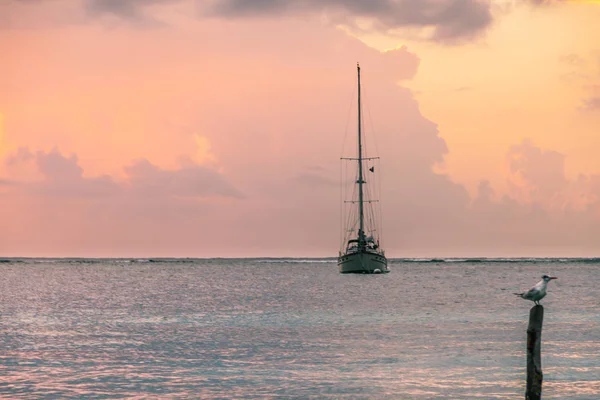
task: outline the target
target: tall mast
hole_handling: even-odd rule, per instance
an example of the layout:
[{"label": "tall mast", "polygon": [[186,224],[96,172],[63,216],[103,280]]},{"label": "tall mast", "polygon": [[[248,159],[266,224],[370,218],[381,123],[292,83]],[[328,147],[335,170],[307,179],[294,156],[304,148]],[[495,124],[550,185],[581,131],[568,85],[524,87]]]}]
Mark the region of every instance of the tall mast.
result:
[{"label": "tall mast", "polygon": [[360,223],[359,228],[359,234],[358,238],[359,242],[359,245],[363,245],[365,240],[364,239],[364,221],[363,198],[363,176],[362,153],[361,122],[361,95],[360,72],[360,67],[357,62],[358,84],[358,174],[359,196],[359,219]]}]

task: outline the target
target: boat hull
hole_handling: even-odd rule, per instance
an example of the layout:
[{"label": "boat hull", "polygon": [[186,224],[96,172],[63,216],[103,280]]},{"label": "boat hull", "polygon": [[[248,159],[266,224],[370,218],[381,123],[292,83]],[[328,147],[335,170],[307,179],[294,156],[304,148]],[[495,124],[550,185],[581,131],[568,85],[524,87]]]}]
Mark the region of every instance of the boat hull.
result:
[{"label": "boat hull", "polygon": [[387,265],[387,258],[381,254],[368,252],[358,252],[356,253],[344,254],[338,257],[338,265],[340,273],[360,273],[364,274],[381,273],[386,273],[390,272]]}]

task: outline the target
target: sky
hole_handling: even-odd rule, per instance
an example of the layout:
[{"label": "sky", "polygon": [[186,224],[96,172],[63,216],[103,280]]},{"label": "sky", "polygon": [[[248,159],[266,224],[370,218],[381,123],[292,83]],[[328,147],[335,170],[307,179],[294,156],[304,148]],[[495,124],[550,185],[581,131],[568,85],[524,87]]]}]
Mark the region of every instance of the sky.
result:
[{"label": "sky", "polygon": [[389,257],[587,257],[600,255],[600,29],[600,1],[553,0],[261,0],[1,0],[0,11],[0,256],[43,257],[337,257],[340,239],[340,156],[353,156],[348,142],[355,134],[356,62],[361,64],[369,154],[379,156],[384,249]]}]

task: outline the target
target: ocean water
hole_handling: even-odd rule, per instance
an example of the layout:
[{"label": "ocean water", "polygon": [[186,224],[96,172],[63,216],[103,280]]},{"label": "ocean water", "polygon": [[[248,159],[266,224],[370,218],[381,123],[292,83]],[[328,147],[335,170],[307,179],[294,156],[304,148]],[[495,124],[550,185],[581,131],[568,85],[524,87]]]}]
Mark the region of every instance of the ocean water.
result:
[{"label": "ocean water", "polygon": [[600,399],[600,260],[555,260],[551,259],[511,260],[392,260],[390,275],[340,275],[334,260],[263,259],[163,260],[87,260],[25,259],[0,262],[0,398],[57,398],[193,398],[206,399],[257,398],[410,399],[522,399],[525,387],[525,342],[529,311],[533,304],[511,294],[533,286],[545,272],[559,277],[549,284],[542,337],[543,399]]}]

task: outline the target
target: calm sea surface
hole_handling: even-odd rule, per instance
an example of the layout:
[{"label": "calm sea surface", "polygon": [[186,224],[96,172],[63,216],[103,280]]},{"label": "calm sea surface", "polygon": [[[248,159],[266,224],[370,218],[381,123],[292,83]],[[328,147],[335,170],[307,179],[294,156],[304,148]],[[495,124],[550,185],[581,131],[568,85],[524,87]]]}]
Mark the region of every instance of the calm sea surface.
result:
[{"label": "calm sea surface", "polygon": [[247,398],[450,399],[523,399],[525,384],[525,341],[530,303],[511,294],[529,288],[545,273],[560,277],[550,283],[548,296],[541,302],[545,307],[542,351],[544,399],[600,399],[600,260],[502,260],[426,262],[411,260],[393,260],[390,275],[340,275],[334,260],[159,260],[155,262],[132,262],[125,260],[25,260],[0,261],[0,398],[191,398],[214,399]]}]

